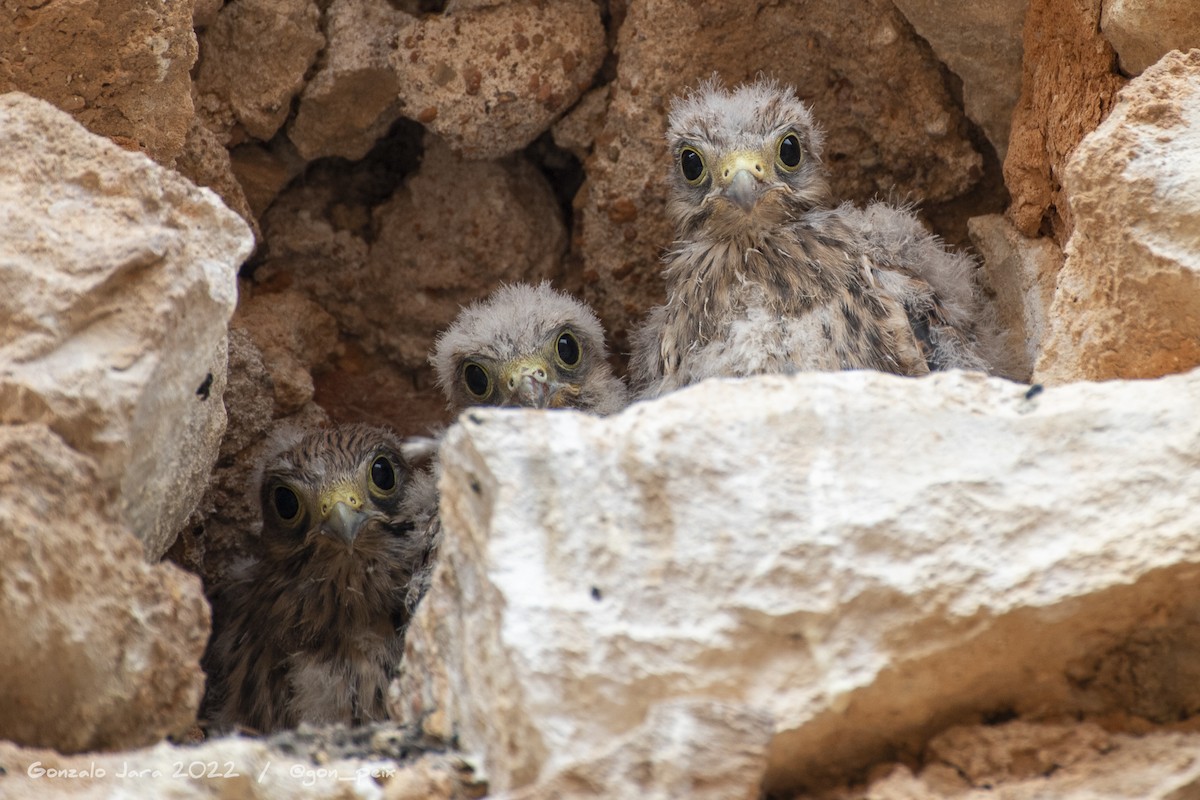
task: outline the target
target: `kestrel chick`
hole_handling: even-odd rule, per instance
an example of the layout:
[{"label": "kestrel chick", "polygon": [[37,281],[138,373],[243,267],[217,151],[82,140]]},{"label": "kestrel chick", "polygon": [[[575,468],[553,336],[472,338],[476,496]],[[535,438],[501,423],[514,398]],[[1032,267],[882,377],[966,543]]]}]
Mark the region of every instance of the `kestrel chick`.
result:
[{"label": "kestrel chick", "polygon": [[219,727],[240,726],[264,733],[306,722],[355,724],[386,718],[385,695],[403,650],[403,635],[410,613],[405,603],[410,581],[427,547],[414,527],[407,501],[411,472],[402,455],[401,442],[387,430],[360,425],[309,431],[281,442],[264,463],[258,489],[262,507],[261,558],[241,566],[238,575],[214,598],[214,634],[204,661],[209,680],[205,713]]},{"label": "kestrel chick", "polygon": [[431,360],[451,411],[457,413],[470,406],[483,405],[540,408],[572,408],[604,415],[619,411],[627,404],[627,391],[623,382],[611,373],[601,323],[587,306],[544,283],[537,286],[518,284],[503,286],[486,299],[462,310],[450,328],[438,338]]},{"label": "kestrel chick", "polygon": [[977,350],[974,314],[978,308],[969,280],[972,261],[947,251],[905,208],[874,204],[865,212],[832,206],[821,155],[823,136],[806,106],[789,90],[761,80],[729,91],[712,81],[673,103],[667,136],[674,162],[666,208],[678,237],[666,259],[667,305],[652,309],[643,328],[635,334],[631,372],[642,397],[652,397],[713,376],[735,376],[812,370],[873,369],[914,376],[945,366],[984,367]]}]

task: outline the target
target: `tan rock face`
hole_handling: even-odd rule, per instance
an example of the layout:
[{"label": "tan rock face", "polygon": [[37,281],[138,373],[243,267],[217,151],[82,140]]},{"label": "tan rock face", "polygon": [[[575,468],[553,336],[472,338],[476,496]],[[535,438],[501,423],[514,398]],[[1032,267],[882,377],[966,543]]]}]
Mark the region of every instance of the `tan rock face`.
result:
[{"label": "tan rock face", "polygon": [[209,632],[209,613],[197,579],[171,565],[146,565],[140,543],[118,523],[114,492],[107,491],[91,460],[74,451],[44,425],[0,425],[0,637],[0,738],[66,752],[141,746],[188,727],[194,719],[204,685],[199,663]]},{"label": "tan rock face", "polygon": [[1037,380],[1049,382],[1151,377],[1188,370],[1200,362],[1200,193],[1200,49],[1187,54],[1171,53],[1124,89],[1111,116],[1079,146],[1067,167],[1066,184],[1076,221],[1075,232],[1065,249],[1066,257],[1051,310],[1043,354],[1036,368]]},{"label": "tan rock face", "polygon": [[469,161],[454,154],[446,145],[430,139],[419,171],[410,177],[390,200],[374,211],[372,226],[378,237],[369,244],[351,231],[338,229],[322,219],[327,198],[318,191],[307,197],[300,191],[289,201],[307,209],[297,216],[281,205],[268,216],[268,234],[273,256],[255,277],[266,284],[280,280],[305,293],[336,318],[341,328],[369,351],[378,351],[405,368],[422,369],[437,333],[451,322],[461,307],[504,282],[538,281],[556,274],[566,247],[566,235],[557,204],[545,178],[527,160]]},{"label": "tan rock face", "polygon": [[931,45],[936,56],[962,80],[963,105],[967,116],[982,127],[1002,162],[1006,155],[1013,110],[1019,97],[1021,84],[1022,32],[1029,0],[1007,0],[984,3],[960,3],[955,0],[899,0],[895,3],[919,35]]},{"label": "tan rock face", "polygon": [[306,73],[326,43],[320,29],[320,11],[314,0],[239,0],[223,7],[201,40],[201,59],[196,86],[198,94],[197,110],[211,130],[218,133],[225,144],[236,143],[245,136],[234,127],[239,125],[244,133],[260,140],[269,140],[287,119],[293,99],[303,87]]},{"label": "tan rock face", "polygon": [[1181,662],[1150,656],[1144,642],[1197,642],[1191,612],[1200,596],[1199,510],[1178,500],[1200,491],[1193,455],[1200,447],[1199,372],[1149,382],[1081,383],[1027,395],[1026,386],[964,373],[939,373],[919,380],[845,372],[707,382],[603,420],[572,413],[475,411],[450,430],[442,448],[441,510],[446,538],[432,588],[410,629],[395,710],[405,719],[455,734],[465,750],[481,753],[495,792],[532,785],[599,758],[673,700],[707,700],[767,711],[776,719],[763,786],[772,792],[845,775],[898,752],[918,753],[937,732],[985,714],[1070,715],[1131,707],[1115,676],[1138,674],[1137,686],[1161,686],[1155,712],[1185,717],[1197,702],[1197,692],[1170,678]]},{"label": "tan rock face", "polygon": [[663,300],[659,256],[675,234],[664,218],[665,178],[670,167],[664,140],[666,108],[671,96],[717,72],[729,83],[752,79],[760,70],[796,87],[828,134],[825,154],[837,200],[864,200],[894,192],[930,202],[956,197],[969,189],[979,178],[981,161],[966,139],[963,115],[946,93],[938,66],[891,3],[864,0],[849,14],[844,3],[832,1],[768,4],[749,15],[741,2],[683,4],[661,0],[630,2],[616,45],[619,59],[604,126],[585,165],[588,180],[577,201],[574,255],[582,265],[581,281],[586,299],[596,308],[620,351],[627,351],[627,329],[648,307]]},{"label": "tan rock face", "polygon": [[394,9],[386,0],[335,0],[325,12],[325,31],[328,41],[320,68],[304,89],[295,117],[288,129],[288,136],[306,160],[329,156],[338,156],[354,160],[362,158],[400,114],[400,77],[392,67],[389,55],[395,50],[400,30],[413,22],[410,16]]},{"label": "tan rock face", "polygon": [[1122,71],[1128,75],[1138,75],[1168,52],[1176,49],[1184,51],[1200,45],[1200,6],[1189,0],[1104,0],[1101,19],[1101,32],[1118,53]]},{"label": "tan rock face", "polygon": [[570,107],[588,87],[605,54],[605,36],[598,5],[590,0],[559,0],[553,3],[521,2],[458,10],[454,13],[413,18],[390,33],[396,44],[392,59],[404,114],[446,140],[455,150],[474,158],[493,158],[510,154],[528,145]]},{"label": "tan rock face", "polygon": [[161,555],[204,491],[226,421],[221,399],[226,377],[226,326],[235,306],[235,271],[251,249],[252,237],[245,223],[208,192],[146,159],[89,133],[67,115],[25,95],[13,93],[0,98],[0,216],[11,235],[0,240],[0,312],[4,333],[0,348],[0,423],[40,422],[97,463],[97,490],[115,494],[120,520],[142,540],[151,561]]},{"label": "tan rock face", "polygon": [[193,115],[189,72],[198,55],[190,2],[158,2],[154,0],[78,0],[74,2],[7,2],[2,12],[4,24],[0,26],[0,94],[20,90],[47,101],[68,112],[92,132],[110,138],[127,148],[140,150],[167,167],[182,152]]},{"label": "tan rock face", "polygon": [[1013,115],[1009,152],[1004,164],[1005,182],[1013,199],[1007,213],[1016,228],[1026,236],[1051,235],[1061,244],[1069,238],[1073,225],[1062,185],[1064,167],[1078,143],[1106,117],[1124,80],[1113,72],[1114,52],[1099,32],[1101,0],[1030,0],[1025,23],[1022,92]]}]

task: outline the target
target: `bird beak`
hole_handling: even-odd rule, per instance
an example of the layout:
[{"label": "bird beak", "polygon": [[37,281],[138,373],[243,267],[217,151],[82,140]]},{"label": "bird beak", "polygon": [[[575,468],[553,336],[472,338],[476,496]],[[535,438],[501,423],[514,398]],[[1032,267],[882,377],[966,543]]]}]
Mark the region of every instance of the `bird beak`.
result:
[{"label": "bird beak", "polygon": [[718,164],[716,176],[718,185],[721,189],[722,195],[747,212],[751,211],[757,203],[762,193],[763,181],[766,176],[766,167],[761,156],[751,151],[742,151],[730,154]]},{"label": "bird beak", "polygon": [[549,371],[544,359],[537,357],[528,357],[514,361],[505,368],[505,381],[513,404],[533,408],[548,408],[552,399],[553,393],[549,378]]},{"label": "bird beak", "polygon": [[321,533],[344,542],[348,546],[352,545],[359,529],[366,518],[366,513],[362,510],[363,502],[360,494],[349,488],[342,486],[333,489],[323,494],[320,499],[322,516]]}]

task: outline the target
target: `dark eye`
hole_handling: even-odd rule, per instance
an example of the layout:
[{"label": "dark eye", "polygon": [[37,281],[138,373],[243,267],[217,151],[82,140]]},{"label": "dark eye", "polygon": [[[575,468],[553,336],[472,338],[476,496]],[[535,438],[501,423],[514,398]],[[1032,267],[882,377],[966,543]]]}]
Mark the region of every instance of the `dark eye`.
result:
[{"label": "dark eye", "polygon": [[479,365],[473,362],[466,365],[463,373],[465,385],[470,393],[477,398],[483,398],[489,393],[490,387],[490,379],[486,370]]},{"label": "dark eye", "polygon": [[558,338],[556,345],[556,350],[558,357],[566,367],[573,367],[579,364],[581,354],[579,344],[574,335],[569,331],[563,331]]},{"label": "dark eye", "polygon": [[682,174],[689,183],[694,184],[698,183],[704,175],[704,165],[703,158],[697,150],[689,147],[685,147],[680,151],[679,158],[679,162]]},{"label": "dark eye", "polygon": [[793,133],[789,133],[780,140],[778,148],[778,158],[781,165],[787,169],[792,170],[799,166],[802,159],[802,152],[800,143],[797,135]]},{"label": "dark eye", "polygon": [[371,467],[371,481],[375,488],[385,492],[392,490],[396,484],[396,480],[395,471],[390,461],[385,457],[381,456],[376,458]]},{"label": "dark eye", "polygon": [[300,512],[300,503],[297,494],[291,489],[285,486],[278,486],[273,490],[272,499],[275,510],[281,520],[285,522],[294,522],[298,519]]}]

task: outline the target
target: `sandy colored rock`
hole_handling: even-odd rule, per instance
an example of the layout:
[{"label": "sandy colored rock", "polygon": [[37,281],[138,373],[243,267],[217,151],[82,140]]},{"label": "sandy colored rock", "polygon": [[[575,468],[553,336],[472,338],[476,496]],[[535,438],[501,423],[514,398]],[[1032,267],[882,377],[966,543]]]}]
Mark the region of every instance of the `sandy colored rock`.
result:
[{"label": "sandy colored rock", "polygon": [[233,324],[247,333],[261,352],[274,389],[275,416],[284,416],[294,413],[312,400],[314,391],[311,371],[315,366],[324,363],[336,350],[338,342],[337,322],[318,305],[297,292],[286,291],[277,293],[253,293],[241,301]]},{"label": "sandy colored rock", "polygon": [[1176,49],[1184,51],[1200,46],[1200,6],[1190,0],[1103,0],[1101,31],[1118,54],[1122,71],[1127,75],[1136,76],[1169,52]]},{"label": "sandy colored rock", "polygon": [[940,66],[890,1],[864,0],[849,14],[844,3],[832,1],[768,4],[748,15],[744,3],[731,1],[686,4],[665,0],[638,0],[629,4],[616,45],[619,57],[604,126],[585,165],[587,182],[577,198],[572,258],[579,263],[578,286],[604,322],[618,352],[628,352],[627,330],[649,307],[665,300],[659,256],[675,237],[664,216],[666,177],[671,167],[664,139],[667,104],[681,89],[695,86],[715,71],[731,84],[755,78],[760,71],[796,87],[828,134],[825,157],[836,199],[864,201],[894,193],[921,202],[937,202],[961,195],[980,179],[982,160],[967,141],[965,118],[945,88]]},{"label": "sandy colored rock", "polygon": [[1113,72],[1115,56],[1111,46],[1099,33],[1101,0],[1029,0],[1024,32],[1024,56],[1020,98],[1013,113],[1009,150],[1004,163],[1005,182],[1012,197],[1007,214],[1017,229],[1026,236],[1051,235],[1061,244],[1065,243],[1074,228],[1062,183],[1064,170],[1077,144],[1107,116],[1125,79]]},{"label": "sandy colored rock", "polygon": [[284,281],[307,295],[336,317],[340,328],[368,352],[379,351],[403,367],[422,370],[437,333],[452,321],[461,306],[483,296],[503,282],[537,281],[556,275],[567,244],[559,207],[543,175],[520,156],[498,161],[466,161],[431,136],[419,171],[411,176],[390,200],[375,210],[372,227],[379,237],[369,245],[351,231],[341,230],[323,218],[330,198],[320,190],[297,190],[286,203],[281,200],[267,217],[271,258],[256,275],[256,281]]},{"label": "sandy colored rock", "polygon": [[193,19],[194,28],[203,29],[213,24],[216,20],[219,12],[224,4],[224,0],[194,0]]},{"label": "sandy colored rock", "polygon": [[225,5],[201,38],[201,59],[196,83],[197,111],[225,145],[236,144],[244,137],[232,128],[237,124],[250,136],[264,141],[269,140],[288,118],[293,98],[304,88],[305,75],[326,43],[320,29],[320,11],[315,0],[239,0]]},{"label": "sandy colored rock", "polygon": [[494,158],[519,151],[548,129],[587,89],[605,54],[605,34],[598,5],[590,0],[558,0],[554,3],[516,2],[411,18],[391,34],[396,44],[392,58],[404,115],[417,121],[446,140],[453,149],[473,158]]},{"label": "sandy colored rock", "polygon": [[[169,565],[148,565],[143,560],[141,544],[118,523],[115,493],[96,488],[104,485],[91,460],[74,451],[44,425],[0,425],[0,638],[0,737],[33,746],[52,747],[64,752],[141,746],[185,729],[194,719],[204,685],[199,663],[209,632],[209,613],[196,578]],[[8,796],[8,780],[0,779]]]},{"label": "sandy colored rock", "polygon": [[238,213],[253,231],[256,241],[261,238],[256,215],[252,210],[241,185],[233,172],[229,153],[215,135],[196,117],[190,127],[183,151],[174,164],[175,169],[194,183],[212,189],[228,207]]},{"label": "sandy colored rock", "polygon": [[963,105],[967,116],[982,128],[1002,162],[1006,155],[1012,116],[1021,89],[1022,34],[1024,19],[1029,0],[1005,0],[1001,2],[966,4],[948,0],[897,0],[896,4],[918,34],[930,44],[938,58],[962,80]]},{"label": "sandy colored rock", "polygon": [[0,216],[4,229],[21,233],[0,241],[0,313],[5,332],[0,347],[0,423],[44,422],[73,447],[97,461],[98,491],[115,493],[120,520],[141,540],[151,561],[161,555],[204,491],[226,421],[221,399],[226,377],[226,328],[236,300],[236,272],[254,242],[247,225],[212,194],[148,160],[87,132],[66,114],[25,95],[14,93],[0,97],[0,159],[8,166],[0,175]]},{"label": "sandy colored rock", "polygon": [[78,0],[74,2],[24,2],[6,3],[2,12],[5,22],[0,28],[0,94],[19,90],[45,100],[70,113],[92,132],[109,138],[126,148],[140,150],[167,167],[182,152],[193,114],[189,72],[198,55],[190,3],[147,0]]},{"label": "sandy colored rock", "polygon": [[[164,797],[201,800],[349,800],[366,797],[388,800],[464,800],[483,796],[461,757],[447,754],[411,754],[403,758],[374,752],[372,747],[339,747],[333,740],[352,737],[336,731],[303,734],[293,733],[268,740],[225,738],[208,741],[197,747],[176,747],[166,744],[130,752],[69,757],[47,750],[24,749],[0,742],[0,767],[7,773],[1,780],[7,800],[48,797],[120,797],[151,800]],[[304,740],[319,737],[329,740],[323,747],[304,748]]]},{"label": "sandy colored rock", "polygon": [[[1152,381],[1071,384],[1028,395],[1025,386],[969,373],[940,373],[918,380],[861,371],[706,382],[603,420],[572,413],[477,410],[463,416],[442,445],[441,513],[446,537],[433,584],[409,631],[396,713],[456,734],[463,749],[479,753],[496,792],[531,784],[585,761],[643,724],[657,705],[688,697],[769,709],[776,721],[764,788],[773,792],[844,776],[900,751],[918,752],[928,739],[951,725],[1001,711],[1019,716],[1104,712],[1127,699],[1088,685],[1082,665],[1105,661],[1149,628],[1197,639],[1187,612],[1199,598],[1200,510],[1181,500],[1200,491],[1193,455],[1200,447],[1200,420],[1194,412],[1200,372]],[[1177,668],[1146,659],[1141,683]],[[1191,691],[1175,699],[1181,717],[1194,699]]]},{"label": "sandy colored rock", "polygon": [[230,153],[231,170],[244,190],[247,202],[256,219],[260,219],[286,185],[304,170],[305,162],[284,140],[276,139],[271,147],[254,143],[247,143],[234,148]]},{"label": "sandy colored rock", "polygon": [[[958,728],[939,738],[938,756],[915,776],[909,768],[898,767],[868,786],[800,796],[796,800],[1009,800],[1128,800],[1183,800],[1200,791],[1200,735],[1164,732],[1141,736],[1106,734],[1091,724],[1034,726],[1017,723],[996,727]],[[958,764],[971,766],[990,765],[974,784],[963,781]],[[1041,774],[1028,774],[1040,766]]]},{"label": "sandy colored rock", "polygon": [[353,161],[362,158],[400,114],[401,82],[388,57],[395,50],[400,31],[413,21],[408,15],[394,9],[387,0],[335,0],[325,12],[325,32],[328,42],[321,65],[302,93],[295,118],[288,128],[288,136],[305,160],[336,155]]},{"label": "sandy colored rock", "polygon": [[1021,380],[1029,380],[1041,348],[1058,275],[1063,263],[1063,254],[1058,245],[1048,237],[1032,239],[1022,236],[1002,214],[973,217],[968,223],[972,242],[982,258],[986,283],[995,293],[994,305],[1003,328],[1017,345],[1011,377]]},{"label": "sandy colored rock", "polygon": [[602,131],[609,95],[609,86],[604,86],[592,90],[585,94],[571,111],[551,127],[553,139],[557,146],[569,151],[580,161],[585,161],[592,149],[597,135]]},{"label": "sandy colored rock", "polygon": [[1200,50],[1171,53],[1124,89],[1111,116],[1079,146],[1067,167],[1066,184],[1077,229],[1065,248],[1066,260],[1060,274],[1036,378],[1045,382],[1152,377],[1189,370],[1200,362],[1200,184]]}]

